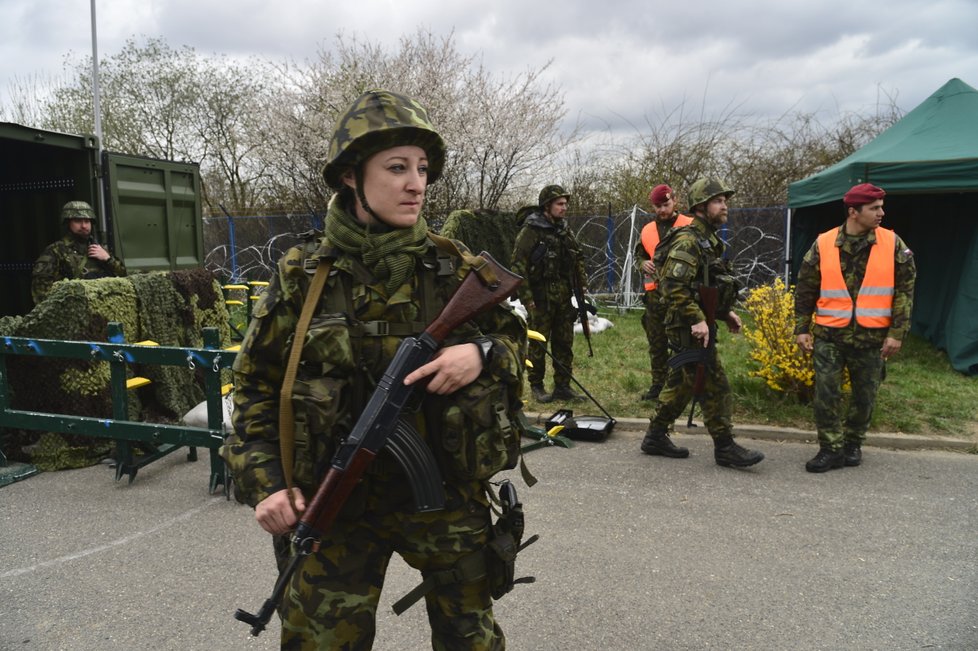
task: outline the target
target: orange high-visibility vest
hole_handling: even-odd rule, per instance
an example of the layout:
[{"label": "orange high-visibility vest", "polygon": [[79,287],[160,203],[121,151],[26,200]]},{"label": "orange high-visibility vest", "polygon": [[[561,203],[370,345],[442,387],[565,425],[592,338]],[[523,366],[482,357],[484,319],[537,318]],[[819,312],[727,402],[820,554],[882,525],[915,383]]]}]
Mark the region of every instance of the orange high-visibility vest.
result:
[{"label": "orange high-visibility vest", "polygon": [[[861,326],[871,328],[889,327],[891,323],[895,278],[895,250],[896,236],[894,231],[879,227],[875,230],[876,242],[870,251],[865,274],[855,302],[856,321]],[[835,244],[839,231],[838,227],[820,235],[817,240],[820,260],[821,285],[819,298],[816,305],[815,323],[827,327],[842,328],[850,323],[854,308],[852,299],[846,286],[841,267],[839,248]]]},{"label": "orange high-visibility vest", "polygon": [[[656,220],[653,220],[644,226],[641,232],[641,241],[651,260],[652,259],[656,248],[659,243],[659,236]],[[682,214],[678,214],[672,228],[677,228],[688,225],[692,222],[692,218]],[[646,276],[644,285],[645,291],[653,291],[658,287],[653,277]]]}]

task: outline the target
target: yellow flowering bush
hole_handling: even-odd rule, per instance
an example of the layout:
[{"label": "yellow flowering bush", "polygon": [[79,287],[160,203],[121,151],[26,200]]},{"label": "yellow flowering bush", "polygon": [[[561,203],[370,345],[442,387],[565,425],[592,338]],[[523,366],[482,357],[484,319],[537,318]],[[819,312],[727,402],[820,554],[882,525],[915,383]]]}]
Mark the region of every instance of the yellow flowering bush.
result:
[{"label": "yellow flowering bush", "polygon": [[794,297],[793,288],[787,288],[779,277],[773,283],[758,287],[750,291],[746,300],[746,308],[753,318],[754,326],[745,328],[744,333],[751,347],[751,358],[759,365],[756,370],[751,371],[751,375],[762,378],[773,391],[797,396],[801,402],[810,402],[814,392],[814,373],[811,354],[802,351],[795,343],[794,328]]}]

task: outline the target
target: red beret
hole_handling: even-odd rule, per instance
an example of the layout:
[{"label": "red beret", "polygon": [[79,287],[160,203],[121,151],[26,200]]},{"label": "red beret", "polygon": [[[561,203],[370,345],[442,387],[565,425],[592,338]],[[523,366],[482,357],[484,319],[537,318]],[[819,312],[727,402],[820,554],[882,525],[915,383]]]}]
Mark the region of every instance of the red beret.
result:
[{"label": "red beret", "polygon": [[672,198],[673,191],[671,187],[665,184],[660,184],[653,188],[649,195],[649,200],[652,205],[660,205]]},{"label": "red beret", "polygon": [[846,206],[852,207],[856,207],[874,202],[881,199],[886,195],[883,189],[868,183],[863,183],[853,187],[844,195],[843,201]]}]

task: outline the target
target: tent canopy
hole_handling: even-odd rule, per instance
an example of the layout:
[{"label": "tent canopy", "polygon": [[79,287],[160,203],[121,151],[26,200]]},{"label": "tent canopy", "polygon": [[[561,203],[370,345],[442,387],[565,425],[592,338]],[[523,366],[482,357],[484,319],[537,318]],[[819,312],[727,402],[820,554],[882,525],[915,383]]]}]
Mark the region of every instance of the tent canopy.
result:
[{"label": "tent canopy", "polygon": [[978,202],[978,91],[955,77],[875,139],[839,163],[789,186],[789,207],[792,211],[789,235],[789,263],[793,276],[818,234],[843,222],[846,214],[841,198],[851,186],[868,181],[886,190],[884,226],[894,229],[914,252],[918,271],[912,330],[947,352],[953,368],[964,373],[978,374]]},{"label": "tent canopy", "polygon": [[865,146],[841,161],[810,177],[789,185],[789,208],[797,208],[840,200],[843,194],[855,184],[869,182],[884,188],[888,194],[978,191],[978,90],[954,77],[904,117]]}]

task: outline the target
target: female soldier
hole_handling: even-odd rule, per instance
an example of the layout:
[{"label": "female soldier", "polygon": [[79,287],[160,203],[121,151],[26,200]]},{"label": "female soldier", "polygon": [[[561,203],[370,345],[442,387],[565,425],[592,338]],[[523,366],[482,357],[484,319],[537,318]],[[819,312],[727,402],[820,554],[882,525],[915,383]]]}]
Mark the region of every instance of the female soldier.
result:
[{"label": "female soldier", "polygon": [[[416,100],[381,90],[364,93],[338,122],[323,175],[336,193],[330,202],[322,236],[286,252],[255,314],[235,363],[234,431],[222,453],[234,473],[239,499],[255,506],[256,520],[273,538],[280,569],[290,555],[288,536],[329,466],[337,442],[349,433],[404,336],[418,335],[445,304],[469,268],[462,258],[434,243],[420,214],[427,186],[439,178],[446,157],[445,145]],[[420,405],[406,416],[434,451],[444,482],[446,505],[442,511],[415,513],[405,474],[383,453],[377,457],[315,552],[304,559],[286,591],[281,608],[283,649],[370,649],[374,638],[376,610],[388,562],[394,551],[426,577],[444,576],[464,558],[483,553],[492,527],[484,476],[501,468],[464,468],[441,432],[464,437],[507,436],[472,414],[504,402],[506,411],[519,404],[526,328],[510,309],[498,307],[451,333],[432,360],[408,375],[404,384],[419,384]],[[425,596],[434,649],[505,649],[505,639],[493,616],[488,580],[484,574],[433,587]],[[279,395],[289,351],[313,272],[322,257],[331,260],[331,271],[304,341],[292,399],[296,421],[292,489],[282,465],[294,452],[279,449]]]}]

